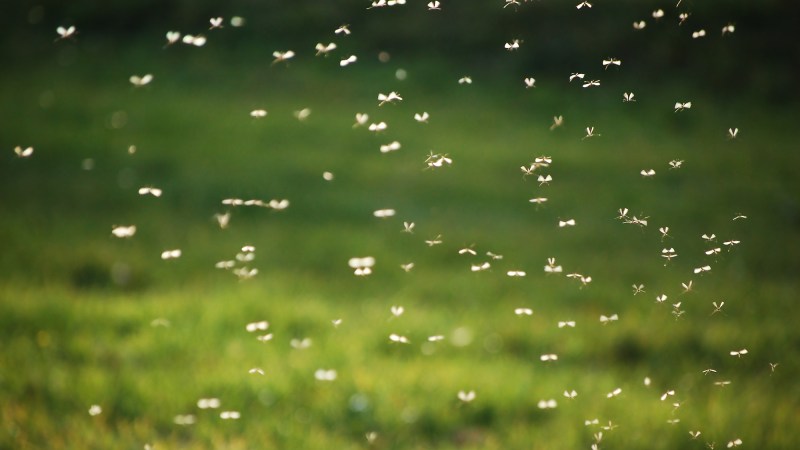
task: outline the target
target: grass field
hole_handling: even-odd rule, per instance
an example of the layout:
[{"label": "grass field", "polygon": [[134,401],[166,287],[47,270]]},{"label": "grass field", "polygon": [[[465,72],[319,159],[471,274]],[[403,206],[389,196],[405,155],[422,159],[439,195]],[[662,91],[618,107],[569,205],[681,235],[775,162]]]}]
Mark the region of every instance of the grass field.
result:
[{"label": "grass field", "polygon": [[[800,213],[795,108],[777,109],[748,96],[720,97],[697,80],[652,86],[625,75],[606,74],[602,88],[584,90],[562,77],[537,79],[537,88],[526,90],[516,74],[399,56],[384,64],[363,56],[353,67],[338,68],[338,58],[314,59],[307,53],[288,64],[271,65],[269,51],[161,48],[159,41],[112,48],[84,38],[45,50],[38,62],[20,63],[0,73],[0,215],[0,343],[1,449],[213,448],[407,448],[556,449],[589,447],[634,449],[723,448],[738,438],[746,448],[791,449],[800,443],[798,264]],[[254,245],[256,276],[243,281],[214,263],[233,259],[244,245]],[[222,205],[225,198],[291,200],[287,210]],[[377,259],[372,275],[356,278],[347,260],[367,255]],[[354,125],[356,112],[390,125],[380,135]],[[552,156],[552,165],[526,177],[519,169],[542,155]],[[138,230],[130,240],[111,236],[112,226],[136,224]],[[426,169],[429,153],[448,154],[453,165]],[[396,90],[404,101],[378,107],[376,94]],[[639,227],[617,219],[621,207],[649,223]],[[134,89],[128,76],[153,72],[153,83]],[[161,198],[137,195],[143,185],[164,189]],[[542,271],[551,256],[565,269],[561,275]],[[246,324],[268,320],[269,330],[248,334]],[[219,398],[219,409],[198,409],[200,398]],[[315,380],[317,369],[335,369],[334,381]],[[29,159],[14,156],[16,145],[36,147]],[[213,215],[231,212],[229,228],[221,229]],[[402,149],[382,155],[379,146],[400,140]],[[179,259],[162,261],[162,250],[181,248]],[[395,208],[396,217],[377,219],[373,210]],[[661,249],[672,247],[680,255],[666,265]],[[674,113],[673,103],[692,100],[692,110]],[[592,278],[585,285],[564,275],[577,272]],[[221,411],[240,411],[239,420],[221,420]],[[621,94],[631,89],[639,101],[623,104]],[[413,114],[430,112],[429,124],[415,123]],[[176,416],[193,415],[195,424],[176,425]],[[540,409],[540,400],[556,399],[556,409]],[[458,399],[461,390],[477,393],[470,403]],[[312,112],[303,122],[292,115],[305,107]],[[269,111],[261,120],[248,116],[257,107]],[[537,175],[552,174],[552,183],[540,187]],[[549,130],[555,115],[564,115],[562,127]],[[407,337],[409,344],[390,342],[392,333]],[[414,233],[402,233],[404,221],[415,222]],[[520,306],[533,309],[532,316],[514,315]],[[305,338],[312,344],[304,350],[291,342]],[[614,314],[620,319],[604,325],[597,319]],[[736,140],[726,137],[731,127],[741,128]],[[549,198],[539,207],[528,201],[536,196]],[[509,270],[526,271],[526,277],[507,277]],[[653,168],[657,175],[643,178],[639,170]],[[399,317],[389,311],[396,304],[406,309]],[[601,136],[584,139],[588,125]],[[684,160],[680,169],[669,169],[670,160]],[[545,354],[558,354],[558,361],[540,361]],[[471,74],[471,86],[456,82]],[[471,271],[489,261],[489,271]],[[458,254],[470,246],[478,255]],[[408,274],[399,265],[416,263]],[[577,226],[559,228],[569,218]],[[425,244],[441,235],[441,245]]]}]

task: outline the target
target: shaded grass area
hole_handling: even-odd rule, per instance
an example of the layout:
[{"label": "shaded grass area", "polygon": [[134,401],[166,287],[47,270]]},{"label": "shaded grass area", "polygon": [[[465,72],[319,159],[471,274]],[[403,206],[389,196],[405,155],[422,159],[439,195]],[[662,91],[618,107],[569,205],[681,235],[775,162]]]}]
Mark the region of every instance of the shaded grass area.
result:
[{"label": "shaded grass area", "polygon": [[[2,448],[141,448],[146,442],[167,448],[360,448],[369,446],[364,434],[377,431],[376,448],[587,448],[605,425],[603,444],[611,448],[701,448],[713,440],[718,448],[736,437],[761,448],[790,448],[797,439],[797,313],[798,183],[791,173],[798,157],[791,150],[794,112],[769,110],[747,98],[719,100],[695,85],[650,86],[611,77],[602,90],[584,91],[561,80],[539,80],[535,90],[492,70],[395,60],[383,65],[366,60],[342,72],[332,60],[298,60],[285,67],[216,52],[119,52],[109,64],[107,48],[87,46],[35,66],[3,73],[0,148],[34,144],[34,157],[17,160],[9,150],[0,162],[0,237],[2,365]],[[220,231],[212,215],[226,211],[222,198],[290,198],[288,210],[233,208],[230,228]],[[258,277],[242,282],[213,263],[233,258],[243,244],[255,244]],[[518,170],[539,155],[553,156],[551,186],[542,186]],[[589,285],[541,272],[548,257],[594,279]],[[220,421],[217,411],[198,410],[196,401],[219,396],[225,409],[241,411],[240,421]],[[382,136],[352,128],[356,111],[390,124]],[[367,255],[377,258],[373,276],[353,278],[346,260]],[[273,340],[262,344],[244,329],[248,322],[269,319]],[[424,171],[428,152],[450,154],[453,167]],[[622,207],[650,220],[646,229],[624,224],[615,218]],[[151,86],[134,90],[126,79],[151,67],[156,79]],[[137,224],[137,235],[128,241],[109,236],[112,225]],[[404,95],[403,103],[378,107],[375,96],[393,89]],[[470,273],[470,266],[487,260],[486,250],[503,255],[488,272]],[[732,238],[742,243],[711,258],[702,252]],[[163,188],[163,198],[139,197],[136,190],[145,184]],[[313,379],[317,368],[337,369],[338,379],[328,383]],[[673,113],[670,104],[687,97],[696,104],[690,113]],[[177,414],[196,414],[197,424],[185,428],[172,423]],[[397,153],[381,155],[377,147],[396,139],[404,146]],[[183,258],[161,262],[161,250],[181,247]],[[382,221],[371,215],[379,208],[396,208],[398,216]],[[681,256],[665,266],[660,251],[674,246]],[[455,394],[461,389],[478,393],[473,403],[459,403]],[[411,117],[424,109],[432,115],[429,125],[416,124]],[[389,333],[407,335],[412,345],[390,344]],[[632,88],[640,101],[623,105],[620,94]],[[290,339],[311,338],[309,349],[292,349]],[[249,110],[263,107],[270,112],[262,121],[248,117]],[[557,398],[556,410],[540,410],[538,400]],[[581,141],[586,126],[595,126],[602,136]],[[309,106],[313,113],[301,123],[291,113]],[[565,126],[549,131],[552,115],[565,116]],[[416,222],[415,234],[401,234],[403,220]],[[456,250],[473,245],[479,257],[459,256]],[[597,317],[615,313],[620,321],[603,326]],[[506,278],[505,270],[526,270],[525,279]],[[673,388],[678,408],[658,396]],[[532,317],[515,317],[513,309],[533,307]],[[728,127],[741,127],[741,137],[726,141]],[[466,72],[476,80],[470,87],[455,83]],[[538,209],[527,200],[538,195],[550,199]],[[558,229],[557,222],[574,217],[577,227]],[[407,313],[392,319],[391,305],[404,305]],[[643,180],[638,170],[655,167],[657,176]],[[442,234],[443,245],[428,247],[423,241]],[[694,275],[692,269],[710,263],[711,274]],[[633,296],[630,285],[645,283],[646,293]],[[668,170],[670,159],[685,159],[682,169]],[[717,244],[702,242],[702,233],[717,233]],[[540,362],[540,354],[558,353],[555,363]],[[86,411],[95,402],[104,410],[93,418]],[[393,77],[400,66],[409,72],[404,82]],[[661,242],[659,226],[670,226],[670,237]],[[562,397],[565,388],[580,392],[573,401]],[[721,313],[713,314],[712,301],[727,303]],[[576,329],[556,327],[564,320],[576,320]],[[749,349],[746,357],[730,357],[730,350]],[[407,274],[398,265],[413,261],[417,266]],[[702,430],[701,439],[690,440],[687,430]],[[446,337],[441,343],[425,342],[436,333]],[[331,183],[320,176],[327,169],[336,175]],[[160,317],[170,326],[151,326]],[[621,396],[605,398],[617,386]],[[265,376],[247,373],[260,366]],[[81,167],[91,157],[92,171]]]}]

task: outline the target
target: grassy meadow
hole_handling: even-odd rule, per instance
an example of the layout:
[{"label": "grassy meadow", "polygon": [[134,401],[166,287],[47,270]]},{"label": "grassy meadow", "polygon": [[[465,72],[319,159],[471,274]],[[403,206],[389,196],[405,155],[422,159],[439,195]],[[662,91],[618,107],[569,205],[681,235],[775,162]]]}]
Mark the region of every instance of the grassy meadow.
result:
[{"label": "grassy meadow", "polygon": [[[724,448],[739,438],[743,448],[791,449],[800,443],[798,264],[800,213],[795,106],[773,106],[750,94],[722,96],[695,78],[655,83],[610,68],[599,88],[584,89],[564,75],[536,77],[537,88],[525,89],[521,75],[400,53],[383,62],[365,53],[353,66],[339,67],[339,55],[314,58],[309,46],[287,63],[272,64],[272,47],[228,48],[210,39],[207,48],[169,47],[156,35],[126,43],[95,40],[90,36],[42,46],[36,58],[23,59],[0,72],[0,380],[0,449],[289,449],[505,449],[534,448],[683,449]],[[243,280],[214,264],[235,258],[245,244],[255,247],[254,276]],[[286,210],[221,204],[226,198],[290,200]],[[368,255],[377,260],[370,276],[355,276],[347,260]],[[389,125],[382,133],[353,126],[358,112]],[[546,154],[553,162],[526,177],[519,168]],[[117,225],[137,225],[133,238],[116,238],[110,231]],[[378,107],[377,93],[399,92],[404,100]],[[620,207],[649,222],[644,227],[618,219]],[[427,168],[430,153],[448,155],[453,164]],[[153,73],[153,83],[134,88],[127,77]],[[137,194],[143,185],[164,189],[161,198]],[[564,268],[560,275],[543,272],[551,256]],[[314,379],[317,369],[336,370],[334,381]],[[268,320],[269,330],[249,333],[246,324]],[[219,409],[200,409],[197,402],[217,397]],[[161,260],[161,251],[182,249],[180,259]],[[397,140],[403,147],[383,155],[378,147]],[[29,158],[14,155],[17,145],[36,148]],[[675,101],[693,101],[692,109],[674,113]],[[213,215],[228,213],[231,223],[223,230]],[[375,218],[374,210],[396,209],[395,217]],[[430,123],[416,123],[413,114],[428,111]],[[458,391],[475,391],[473,401],[459,401]],[[592,277],[587,284],[565,276],[572,272]],[[238,420],[222,420],[222,411],[240,412]],[[678,256],[667,263],[663,248],[674,248]],[[269,113],[259,120],[248,113],[259,107]],[[637,102],[621,102],[627,91],[635,91]],[[558,407],[542,409],[538,403],[552,398]],[[615,314],[620,319],[603,325],[598,318]],[[391,333],[406,337],[410,343],[391,342]],[[312,112],[301,121],[294,114],[306,107]],[[403,232],[403,222],[415,222],[413,233]],[[536,180],[541,174],[553,176],[546,186]],[[589,126],[600,136],[584,139]],[[549,129],[559,114],[564,125]],[[190,414],[194,424],[176,424]],[[488,261],[489,270],[471,270]],[[457,83],[468,74],[473,84]]]}]

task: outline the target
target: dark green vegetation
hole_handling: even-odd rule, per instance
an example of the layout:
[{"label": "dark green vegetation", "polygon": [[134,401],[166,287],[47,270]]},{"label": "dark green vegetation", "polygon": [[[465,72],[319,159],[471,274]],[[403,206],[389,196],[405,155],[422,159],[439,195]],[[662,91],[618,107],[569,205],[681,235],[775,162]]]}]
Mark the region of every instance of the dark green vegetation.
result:
[{"label": "dark green vegetation", "polygon": [[[124,44],[101,40],[86,32],[75,42],[48,43],[0,73],[0,343],[0,449],[189,448],[589,448],[602,430],[601,448],[697,449],[741,438],[746,448],[795,448],[800,437],[798,294],[800,206],[796,173],[796,106],[776,106],[759,98],[757,87],[723,95],[701,77],[675,77],[667,83],[637,80],[634,59],[604,73],[599,60],[586,62],[587,76],[602,79],[602,87],[586,89],[566,82],[571,67],[554,76],[509,72],[502,66],[449,62],[401,52],[385,63],[365,52],[354,66],[339,68],[344,49],[326,59],[312,57],[312,45],[226,46],[227,27],[200,49],[183,46],[162,49],[161,31],[135,34]],[[255,245],[257,277],[241,281],[214,263],[233,258],[244,244]],[[229,197],[291,200],[285,211],[221,205]],[[353,277],[348,258],[369,255],[377,260],[372,276]],[[592,276],[590,284],[542,272],[549,256],[570,272]],[[382,135],[352,127],[357,111],[390,125]],[[553,165],[525,178],[519,168],[541,155],[552,156]],[[244,325],[269,320],[273,340],[261,343]],[[649,218],[646,228],[616,220],[619,207]],[[424,170],[429,152],[449,154],[451,167]],[[299,55],[287,64],[271,65],[271,51],[293,48]],[[405,98],[400,104],[377,107],[377,94],[395,90]],[[469,266],[487,261],[486,251],[504,255],[488,271],[472,273]],[[133,239],[113,238],[112,225],[138,225]],[[153,72],[152,84],[134,89],[127,78]],[[220,398],[219,410],[198,410],[198,398]],[[136,194],[141,185],[164,189],[161,199]],[[335,382],[314,380],[319,368],[337,370]],[[231,211],[230,227],[222,231],[212,215]],[[396,217],[377,220],[372,213],[381,208],[396,208]],[[175,415],[195,414],[196,425],[175,425]],[[161,261],[161,251],[182,248],[181,259]],[[14,156],[16,145],[36,147],[29,159]],[[673,246],[679,255],[666,266],[660,250]],[[401,150],[382,155],[377,148],[396,139]],[[319,31],[320,41],[348,42],[331,31]],[[675,101],[693,101],[692,110],[673,113]],[[457,400],[458,390],[477,392],[471,404]],[[389,343],[391,332],[409,337],[410,345]],[[525,90],[521,77],[536,76],[538,88]],[[308,349],[293,349],[289,341],[309,337]],[[413,113],[430,112],[430,124],[415,123]],[[542,399],[557,399],[556,410],[538,409]],[[598,317],[617,313],[620,321],[602,326]],[[219,412],[240,411],[240,420],[221,420]],[[553,115],[564,115],[565,125],[550,131]],[[292,113],[308,107],[312,114],[302,123]],[[622,103],[622,92],[635,91],[637,103]],[[479,256],[459,255],[457,250],[473,245]],[[257,107],[269,111],[263,120],[248,116]],[[549,186],[538,186],[539,173],[554,177]],[[402,233],[403,221],[416,222],[413,234]],[[404,305],[405,314],[392,318],[391,305]],[[533,308],[533,316],[515,316],[517,307]],[[506,270],[525,270],[525,278],[506,277]],[[602,136],[582,140],[588,125]],[[542,362],[539,355],[557,353],[558,362]],[[527,200],[540,196],[549,200],[538,208]],[[433,345],[425,339],[439,333],[446,339]],[[681,169],[668,169],[672,159],[685,160]],[[662,242],[658,227],[669,226],[669,237]],[[645,292],[634,296],[632,284],[645,284]],[[100,416],[88,415],[92,404],[103,407]],[[574,228],[557,227],[565,219],[576,219]],[[579,395],[570,401],[561,393],[574,388]],[[652,168],[657,175],[644,179],[638,171]],[[737,139],[726,138],[731,127],[741,129]],[[717,234],[716,243],[703,242],[703,234]],[[394,77],[398,68],[408,71],[407,80]],[[424,244],[441,233],[442,245]],[[731,249],[721,243],[732,239],[742,242]],[[708,263],[711,273],[692,273]],[[471,74],[473,85],[456,83]],[[398,266],[415,262],[409,274]],[[364,434],[378,433],[371,446]],[[556,326],[571,319],[576,328]],[[680,286],[693,280],[691,293]]]}]

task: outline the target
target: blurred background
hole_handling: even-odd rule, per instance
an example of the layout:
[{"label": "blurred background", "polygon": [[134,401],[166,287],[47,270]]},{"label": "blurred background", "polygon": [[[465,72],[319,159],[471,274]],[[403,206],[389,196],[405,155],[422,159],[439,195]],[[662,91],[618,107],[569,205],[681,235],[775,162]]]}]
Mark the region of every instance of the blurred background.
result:
[{"label": "blurred background", "polygon": [[[774,0],[701,2],[599,1],[586,6],[548,0],[513,3],[444,1],[432,12],[423,1],[373,8],[365,1],[19,1],[0,4],[0,337],[0,448],[590,448],[720,448],[739,444],[757,448],[794,448],[798,439],[798,292],[800,209],[796,136],[800,50],[792,28],[800,18],[799,4]],[[224,205],[230,198],[290,201],[287,209]],[[368,255],[377,260],[370,276],[355,276],[347,260]],[[167,42],[168,30],[207,37],[203,47]],[[553,162],[527,176],[522,170],[544,155]],[[379,106],[376,96],[393,90],[404,100]],[[429,168],[429,155],[447,155],[452,165]],[[329,56],[314,56],[316,43],[337,43]],[[564,267],[561,275],[543,272],[549,257]],[[114,237],[112,228],[134,225],[131,238]],[[57,27],[76,26],[75,36],[58,40]],[[267,320],[269,329],[251,333],[245,325]],[[276,63],[272,52],[289,50],[296,56]],[[153,81],[136,87],[129,78],[148,74]],[[139,194],[144,186],[163,190],[161,197]],[[334,381],[315,377],[319,370],[335,370]],[[163,260],[162,251],[181,249],[180,258]],[[384,132],[370,132],[368,124],[386,121]],[[200,407],[208,397],[221,400],[218,408]],[[373,213],[384,208],[397,212],[384,220]],[[458,392],[473,390],[474,401],[459,400]],[[222,411],[239,411],[240,419],[222,419]],[[422,111],[431,115],[426,124],[413,120]],[[215,17],[223,17],[223,28],[209,29]],[[691,108],[676,112],[674,103],[692,102]],[[671,260],[661,257],[669,247],[679,255]],[[404,336],[410,344],[394,342],[389,334]],[[379,150],[396,140],[399,151]],[[241,248],[255,246],[253,261]],[[353,34],[334,33],[345,23]],[[622,65],[603,68],[609,57]],[[359,127],[356,113],[370,117]],[[620,318],[604,325],[599,316]],[[358,62],[341,67],[350,54]],[[503,48],[518,39],[519,50]]]}]

